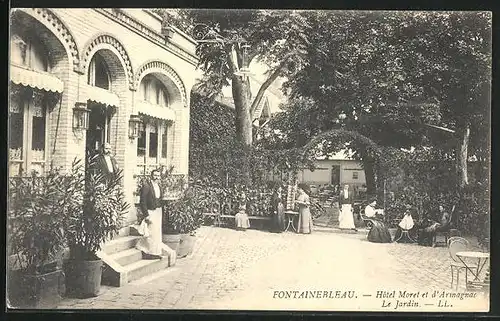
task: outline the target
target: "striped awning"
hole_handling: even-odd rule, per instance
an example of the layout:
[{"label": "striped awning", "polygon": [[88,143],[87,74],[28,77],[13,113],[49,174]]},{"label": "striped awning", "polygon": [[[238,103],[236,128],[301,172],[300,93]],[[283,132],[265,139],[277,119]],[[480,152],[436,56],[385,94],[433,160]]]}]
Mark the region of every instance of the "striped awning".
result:
[{"label": "striped awning", "polygon": [[152,104],[145,101],[135,101],[135,108],[138,112],[140,114],[159,119],[173,121],[175,118],[175,112],[170,108]]},{"label": "striped awning", "polygon": [[117,107],[120,105],[120,100],[118,96],[114,93],[105,89],[93,86],[87,85],[83,89],[84,100],[88,100],[108,106],[112,106]]},{"label": "striped awning", "polygon": [[10,65],[10,80],[15,84],[30,87],[35,89],[43,90],[49,92],[53,92],[62,93],[64,88],[64,84],[61,80],[49,73],[31,70],[20,67],[21,66]]}]

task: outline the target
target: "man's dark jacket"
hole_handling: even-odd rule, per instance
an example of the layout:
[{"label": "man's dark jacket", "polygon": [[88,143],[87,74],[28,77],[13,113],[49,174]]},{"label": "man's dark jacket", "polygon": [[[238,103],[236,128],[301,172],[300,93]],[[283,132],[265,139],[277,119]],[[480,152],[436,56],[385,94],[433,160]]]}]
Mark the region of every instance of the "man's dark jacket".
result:
[{"label": "man's dark jacket", "polygon": [[[109,170],[104,155],[100,154],[102,155],[99,155],[96,161],[96,165],[99,170],[106,175],[108,175],[112,174]],[[113,172],[115,175],[118,170],[119,169],[116,161],[114,157],[110,156],[110,159],[112,164],[113,170]]]},{"label": "man's dark jacket", "polygon": [[161,202],[163,195],[160,187],[160,195],[155,195],[154,187],[149,179],[142,185],[140,192],[140,209],[144,218],[148,215],[148,210],[154,210],[161,206]]}]

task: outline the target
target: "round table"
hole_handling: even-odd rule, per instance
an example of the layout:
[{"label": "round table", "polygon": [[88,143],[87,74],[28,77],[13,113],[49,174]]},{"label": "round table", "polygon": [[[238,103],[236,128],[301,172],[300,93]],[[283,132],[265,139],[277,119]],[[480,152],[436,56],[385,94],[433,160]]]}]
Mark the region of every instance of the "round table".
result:
[{"label": "round table", "polygon": [[[478,281],[479,280],[479,276],[483,268],[490,256],[490,254],[488,253],[476,251],[461,251],[456,253],[456,255],[466,268],[469,271],[474,275],[474,281]],[[466,261],[467,258],[472,259],[476,259],[478,260],[477,271],[475,272],[469,267]]]},{"label": "round table", "polygon": [[285,211],[284,213],[288,219],[288,223],[286,229],[284,230],[285,232],[289,230],[290,226],[296,233],[297,231],[297,230],[294,225],[294,217],[299,215],[299,213],[294,211],[288,210],[289,211]]}]

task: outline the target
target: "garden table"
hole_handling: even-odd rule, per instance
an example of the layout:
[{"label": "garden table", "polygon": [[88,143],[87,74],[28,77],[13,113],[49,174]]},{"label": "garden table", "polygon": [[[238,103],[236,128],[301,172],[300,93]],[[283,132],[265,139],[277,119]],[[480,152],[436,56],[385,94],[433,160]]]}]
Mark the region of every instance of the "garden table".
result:
[{"label": "garden table", "polygon": [[[474,281],[478,281],[479,280],[479,276],[483,268],[490,256],[489,253],[482,252],[476,251],[460,251],[462,252],[457,252],[456,255],[464,265],[468,271],[470,271],[475,278]],[[466,261],[467,258],[473,259],[477,259],[478,261],[477,267],[477,271],[475,272],[470,268]]]},{"label": "garden table", "polygon": [[290,227],[296,232],[298,231],[294,225],[294,217],[299,215],[299,213],[294,211],[289,210],[284,212],[287,218],[288,218],[288,222],[287,226],[285,230],[285,232],[288,231]]}]

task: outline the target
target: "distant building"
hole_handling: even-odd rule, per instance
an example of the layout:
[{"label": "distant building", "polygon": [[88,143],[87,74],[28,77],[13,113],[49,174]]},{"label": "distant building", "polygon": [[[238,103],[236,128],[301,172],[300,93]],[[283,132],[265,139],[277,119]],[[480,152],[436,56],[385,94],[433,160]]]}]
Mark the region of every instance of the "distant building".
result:
[{"label": "distant building", "polygon": [[[298,172],[297,177],[298,181],[312,185],[320,186],[325,185],[341,185],[348,184],[355,189],[366,184],[365,172],[360,162],[352,159],[342,151],[342,152],[322,158],[317,158],[315,162],[315,169],[303,168]],[[278,173],[274,173],[271,177],[271,180],[275,181],[283,179],[282,175]]]}]

